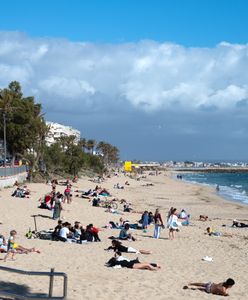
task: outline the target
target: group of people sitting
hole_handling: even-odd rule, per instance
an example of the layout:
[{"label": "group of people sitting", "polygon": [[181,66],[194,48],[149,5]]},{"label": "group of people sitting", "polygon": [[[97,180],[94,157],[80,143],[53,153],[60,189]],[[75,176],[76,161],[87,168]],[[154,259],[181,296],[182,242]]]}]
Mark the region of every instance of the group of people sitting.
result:
[{"label": "group of people sitting", "polygon": [[[106,196],[111,196],[110,192],[108,190],[97,185],[94,189],[90,189],[86,191],[84,190],[82,190],[78,189],[74,191],[81,194],[81,198],[91,199],[91,197]],[[76,196],[79,197],[79,195]]]},{"label": "group of people sitting", "polygon": [[11,196],[14,197],[25,198],[29,198],[30,194],[30,190],[28,189],[26,185],[22,187],[18,185],[16,189],[12,192]]},{"label": "group of people sitting", "polygon": [[101,241],[98,234],[101,229],[100,229],[96,227],[92,224],[90,224],[84,227],[80,222],[76,221],[73,226],[68,222],[64,222],[64,223],[60,220],[59,220],[57,225],[54,230],[52,234],[52,239],[56,241],[71,242],[83,243],[84,242],[99,242]]}]

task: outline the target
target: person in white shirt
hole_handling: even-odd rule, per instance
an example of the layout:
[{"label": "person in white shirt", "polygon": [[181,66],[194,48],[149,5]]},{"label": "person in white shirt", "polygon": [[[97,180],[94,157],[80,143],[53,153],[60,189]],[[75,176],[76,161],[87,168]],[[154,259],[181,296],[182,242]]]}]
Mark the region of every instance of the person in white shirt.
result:
[{"label": "person in white shirt", "polygon": [[175,239],[175,232],[178,231],[178,227],[182,224],[178,221],[177,210],[176,208],[173,208],[170,215],[168,219],[167,227],[169,230],[169,239],[171,240]]},{"label": "person in white shirt", "polygon": [[67,222],[66,222],[61,225],[64,226],[60,229],[59,234],[60,240],[66,242],[70,233],[69,226],[70,228],[71,224]]}]

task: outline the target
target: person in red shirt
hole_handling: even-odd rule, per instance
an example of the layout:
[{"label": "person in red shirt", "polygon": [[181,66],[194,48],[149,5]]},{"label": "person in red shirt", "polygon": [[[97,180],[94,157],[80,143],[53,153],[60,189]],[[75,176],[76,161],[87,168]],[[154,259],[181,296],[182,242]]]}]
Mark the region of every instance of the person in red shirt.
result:
[{"label": "person in red shirt", "polygon": [[101,241],[98,234],[100,230],[99,228],[93,226],[93,224],[89,224],[87,227],[87,230],[89,230],[93,236],[94,237],[94,241],[96,242],[100,242]]}]

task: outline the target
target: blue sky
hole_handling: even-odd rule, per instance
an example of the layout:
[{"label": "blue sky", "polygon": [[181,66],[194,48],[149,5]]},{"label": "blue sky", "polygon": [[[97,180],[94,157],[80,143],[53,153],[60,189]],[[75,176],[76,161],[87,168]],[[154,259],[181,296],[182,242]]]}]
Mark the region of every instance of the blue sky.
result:
[{"label": "blue sky", "polygon": [[22,31],[33,37],[59,37],[77,41],[109,42],[114,43],[136,41],[143,39],[150,39],[162,42],[168,41],[190,46],[214,46],[221,41],[227,41],[231,43],[247,43],[248,17],[247,19],[248,1],[244,0],[105,0],[75,0],[71,1],[63,0],[46,0],[38,1],[28,0],[20,1],[1,1],[1,15],[0,24],[1,30],[7,30]]},{"label": "blue sky", "polygon": [[81,130],[83,137],[111,142],[120,148],[123,159],[164,160],[168,159],[181,160],[191,159],[198,160],[240,160],[247,159],[248,123],[248,44],[248,1],[216,0],[135,0],[47,1],[26,1],[1,2],[0,35],[0,88],[7,86],[10,81],[19,80],[26,95],[33,95],[42,105],[47,119],[76,127]]}]

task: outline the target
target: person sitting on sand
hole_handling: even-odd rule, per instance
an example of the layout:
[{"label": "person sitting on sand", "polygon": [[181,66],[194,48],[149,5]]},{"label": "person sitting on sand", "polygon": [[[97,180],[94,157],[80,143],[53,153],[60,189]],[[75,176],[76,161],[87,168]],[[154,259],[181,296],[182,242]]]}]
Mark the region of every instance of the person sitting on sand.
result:
[{"label": "person sitting on sand", "polygon": [[67,222],[66,222],[62,224],[62,228],[59,230],[59,234],[58,239],[61,241],[66,242],[71,235],[69,228],[71,227],[71,224]]},{"label": "person sitting on sand", "polygon": [[123,230],[122,228],[119,235],[119,239],[124,240],[129,240],[133,241],[137,240],[130,234],[132,233],[129,233],[130,225],[127,223],[125,224]]},{"label": "person sitting on sand", "polygon": [[189,218],[190,217],[189,213],[188,215],[185,209],[182,209],[178,216],[179,219],[181,219],[185,220]]},{"label": "person sitting on sand", "polygon": [[7,252],[8,247],[7,246],[8,244],[4,236],[2,235],[0,235],[0,252]]},{"label": "person sitting on sand", "polygon": [[132,260],[126,259],[128,258],[123,257],[121,252],[117,251],[113,257],[106,263],[106,266],[110,267],[121,266],[119,267],[124,267],[132,269],[136,269],[147,270],[156,271],[160,269],[161,268],[159,265],[152,263],[140,263],[138,259]]},{"label": "person sitting on sand", "polygon": [[100,203],[100,198],[94,197],[92,201],[92,206],[99,207]]},{"label": "person sitting on sand", "polygon": [[222,233],[217,231],[213,231],[210,227],[207,227],[206,231],[207,231],[206,235],[207,234],[210,236],[219,236],[228,237],[232,237],[232,235],[230,234]]},{"label": "person sitting on sand", "polygon": [[93,241],[96,242],[101,242],[101,241],[98,234],[101,229],[98,228],[93,226],[93,224],[89,224],[86,228],[86,232],[87,230],[91,235],[92,233]]},{"label": "person sitting on sand", "polygon": [[131,212],[132,210],[132,208],[128,205],[130,204],[124,204],[123,209],[124,212]]},{"label": "person sitting on sand", "polygon": [[79,241],[80,239],[80,237],[82,233],[82,226],[80,222],[76,221],[75,220],[74,225],[71,229],[72,235],[72,239],[76,241]]},{"label": "person sitting on sand", "polygon": [[178,219],[182,220],[181,223],[182,226],[188,226],[189,224],[190,214],[187,213],[185,209],[182,209],[178,216]]},{"label": "person sitting on sand", "polygon": [[200,215],[199,217],[199,221],[207,221],[208,220],[208,216],[204,215]]},{"label": "person sitting on sand", "polygon": [[119,189],[124,189],[124,186],[121,186],[118,182],[115,186],[114,184],[114,188]]},{"label": "person sitting on sand", "polygon": [[[223,282],[216,284],[211,282],[205,283],[189,283],[188,286],[184,286],[184,289],[187,289],[204,291],[210,294],[225,296],[229,296],[230,295],[226,292],[235,284],[235,281],[233,279],[229,278],[224,282]],[[198,288],[189,288],[189,286],[194,286]]]},{"label": "person sitting on sand", "polygon": [[54,230],[52,234],[52,238],[55,240],[58,240],[59,238],[59,233],[62,227],[62,220],[59,220],[57,225]]},{"label": "person sitting on sand", "polygon": [[137,250],[131,247],[127,247],[123,246],[121,242],[116,240],[112,240],[112,246],[111,246],[104,250],[110,251],[108,250],[114,250],[115,252],[119,251],[120,252],[132,253],[139,254],[151,254],[151,251],[143,250]]}]

